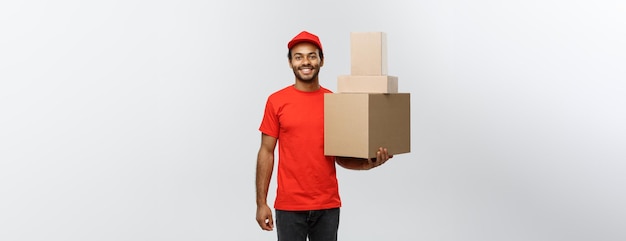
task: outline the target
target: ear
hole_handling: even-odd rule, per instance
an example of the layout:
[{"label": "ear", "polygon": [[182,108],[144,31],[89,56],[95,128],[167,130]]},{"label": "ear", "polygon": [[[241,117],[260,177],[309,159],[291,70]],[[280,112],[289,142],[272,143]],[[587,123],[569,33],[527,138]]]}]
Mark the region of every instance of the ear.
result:
[{"label": "ear", "polygon": [[290,68],[294,68],[293,67],[292,63],[290,59],[288,59],[288,63]]},{"label": "ear", "polygon": [[319,65],[321,68],[324,64],[324,60],[322,59],[320,59],[320,63]]}]

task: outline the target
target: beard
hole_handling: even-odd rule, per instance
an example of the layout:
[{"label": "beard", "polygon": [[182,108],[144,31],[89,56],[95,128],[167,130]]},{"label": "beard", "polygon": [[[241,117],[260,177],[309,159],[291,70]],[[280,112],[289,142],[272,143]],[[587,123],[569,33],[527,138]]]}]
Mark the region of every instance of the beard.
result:
[{"label": "beard", "polygon": [[[293,72],[297,80],[307,83],[311,83],[318,79],[319,70],[319,66],[311,65],[307,65],[305,66],[293,67]],[[310,67],[311,69],[311,74],[307,75],[305,75],[301,74],[299,70],[303,67]]]}]

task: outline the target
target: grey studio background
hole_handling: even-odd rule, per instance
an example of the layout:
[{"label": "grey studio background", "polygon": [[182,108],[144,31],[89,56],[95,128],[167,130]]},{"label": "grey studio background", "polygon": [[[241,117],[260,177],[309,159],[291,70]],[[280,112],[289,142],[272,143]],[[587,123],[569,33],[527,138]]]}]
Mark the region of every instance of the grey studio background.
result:
[{"label": "grey studio background", "polygon": [[[349,33],[353,31],[384,31],[388,36],[389,75],[399,76],[399,91],[411,93],[412,153],[399,155],[383,166],[368,172],[338,170],[343,205],[339,236],[341,240],[513,241],[518,240],[626,240],[626,94],[626,3],[619,1],[486,1],[227,1],[3,1],[0,5],[0,240],[276,240],[276,232],[262,232],[255,222],[254,171],[260,140],[258,129],[267,95],[294,82],[286,57],[288,40],[304,29],[320,36],[327,57],[320,75],[322,85],[335,91],[337,75],[349,74]],[[273,205],[275,182],[273,178],[269,200]]]}]

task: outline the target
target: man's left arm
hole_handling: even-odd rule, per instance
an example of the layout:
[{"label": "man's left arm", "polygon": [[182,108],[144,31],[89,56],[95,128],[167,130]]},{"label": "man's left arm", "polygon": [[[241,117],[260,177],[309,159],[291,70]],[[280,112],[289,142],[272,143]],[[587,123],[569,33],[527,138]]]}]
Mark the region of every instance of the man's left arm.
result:
[{"label": "man's left arm", "polygon": [[344,157],[335,157],[335,162],[342,167],[347,169],[356,170],[369,170],[383,164],[393,157],[393,155],[389,155],[387,149],[381,147],[377,152],[376,158],[368,159],[364,158]]}]

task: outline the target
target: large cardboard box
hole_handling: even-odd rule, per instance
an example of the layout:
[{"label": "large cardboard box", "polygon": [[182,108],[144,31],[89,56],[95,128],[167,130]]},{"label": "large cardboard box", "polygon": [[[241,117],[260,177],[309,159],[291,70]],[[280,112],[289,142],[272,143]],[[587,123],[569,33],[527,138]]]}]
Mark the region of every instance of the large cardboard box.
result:
[{"label": "large cardboard box", "polygon": [[362,75],[377,76],[387,75],[387,45],[386,34],[383,32],[351,32],[351,75],[358,76]]},{"label": "large cardboard box", "polygon": [[324,127],[325,155],[365,158],[375,158],[379,147],[388,148],[388,152],[393,155],[410,152],[410,93],[381,94],[377,93],[329,93],[324,96]]},{"label": "large cardboard box", "polygon": [[398,77],[394,76],[348,76],[344,75],[338,77],[337,93],[398,93]]}]

